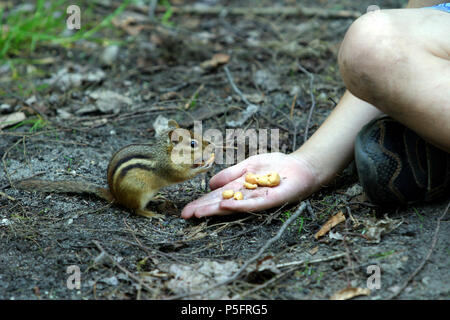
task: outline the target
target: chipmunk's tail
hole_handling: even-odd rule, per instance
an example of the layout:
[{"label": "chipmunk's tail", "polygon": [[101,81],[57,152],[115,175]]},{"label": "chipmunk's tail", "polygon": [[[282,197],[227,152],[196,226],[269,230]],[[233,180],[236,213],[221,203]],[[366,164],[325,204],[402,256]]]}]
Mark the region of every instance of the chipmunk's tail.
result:
[{"label": "chipmunk's tail", "polygon": [[45,192],[54,193],[76,193],[80,194],[84,193],[93,194],[99,197],[108,201],[108,202],[112,202],[114,199],[112,195],[109,190],[98,185],[92,183],[81,181],[70,181],[66,180],[60,181],[53,181],[33,179],[25,180],[18,181],[14,183],[14,187],[18,189],[29,191]]}]

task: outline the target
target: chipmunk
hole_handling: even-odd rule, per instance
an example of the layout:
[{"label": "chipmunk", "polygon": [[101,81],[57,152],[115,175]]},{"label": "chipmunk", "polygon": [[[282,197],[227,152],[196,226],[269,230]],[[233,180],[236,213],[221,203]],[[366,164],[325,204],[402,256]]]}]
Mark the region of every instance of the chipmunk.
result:
[{"label": "chipmunk", "polygon": [[[110,160],[107,171],[107,181],[109,188],[104,188],[98,185],[87,182],[69,181],[52,181],[32,179],[18,181],[13,184],[15,188],[29,191],[67,193],[88,193],[93,194],[112,203],[118,203],[142,216],[150,218],[163,216],[146,209],[147,204],[154,196],[157,191],[166,186],[185,181],[211,169],[214,161],[213,145],[205,140],[196,139],[191,131],[180,129],[176,121],[168,120],[169,129],[158,136],[154,144],[132,144],[124,147],[116,152]],[[175,143],[173,134],[177,132],[178,138]],[[181,130],[185,134],[180,134],[177,129]],[[208,149],[212,149],[208,156]],[[207,159],[202,156],[206,153]]]}]

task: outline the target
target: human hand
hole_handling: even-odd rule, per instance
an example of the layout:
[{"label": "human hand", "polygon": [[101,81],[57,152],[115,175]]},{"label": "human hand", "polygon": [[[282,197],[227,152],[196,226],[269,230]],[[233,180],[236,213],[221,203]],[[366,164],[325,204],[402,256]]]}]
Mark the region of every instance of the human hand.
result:
[{"label": "human hand", "polygon": [[[235,165],[223,170],[211,178],[210,183],[211,192],[190,203],[182,210],[181,217],[185,219],[193,217],[203,217],[215,215],[223,215],[230,214],[234,212],[254,212],[267,209],[287,203],[300,200],[306,197],[317,189],[319,185],[316,178],[307,162],[297,155],[288,155],[281,153],[267,153],[253,156]],[[273,171],[278,172],[281,178],[280,184],[275,187],[259,187],[253,190],[244,189],[245,174],[249,172],[257,174],[266,174]],[[244,200],[236,200],[232,199],[224,200],[222,197],[222,192],[229,189],[242,192],[244,196]]]}]

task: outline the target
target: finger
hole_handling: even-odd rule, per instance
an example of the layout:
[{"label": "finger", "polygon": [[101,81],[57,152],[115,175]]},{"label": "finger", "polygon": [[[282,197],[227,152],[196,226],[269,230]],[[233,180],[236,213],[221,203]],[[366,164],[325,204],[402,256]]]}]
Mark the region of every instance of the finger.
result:
[{"label": "finger", "polygon": [[198,218],[211,216],[216,215],[228,215],[236,212],[230,210],[222,209],[220,206],[220,202],[215,202],[217,203],[214,203],[199,207],[196,208],[193,214],[193,216],[197,217]]},{"label": "finger", "polygon": [[[265,204],[258,204],[254,211],[261,210],[268,208],[272,205],[273,201],[271,200],[274,195],[268,195],[269,188],[262,188],[255,190],[242,189],[242,182],[235,180],[221,188],[213,191],[204,195],[198,199],[190,203],[183,208],[181,215],[182,218],[187,219],[194,217],[202,217],[216,215],[224,215],[232,213],[234,211],[251,211],[246,208],[251,207],[251,204],[246,206],[245,200],[236,200],[232,199],[228,200],[223,200],[222,195],[222,190],[229,189],[243,192],[245,199],[255,198],[259,198],[263,201],[268,202]],[[237,203],[244,202],[241,206],[237,205],[237,206],[230,205],[230,208],[226,208],[228,202],[233,203],[233,202]],[[225,202],[225,206],[221,204]]]},{"label": "finger", "polygon": [[196,207],[196,206],[191,203],[187,205],[186,205],[183,209],[181,213],[181,218],[185,219],[189,219],[190,218],[194,215]]},{"label": "finger", "polygon": [[213,203],[211,203],[196,207],[192,215],[199,218],[215,215],[226,215],[238,212],[257,211],[257,210],[251,210],[255,207],[259,208],[263,208],[258,210],[260,210],[271,207],[269,203],[264,204],[268,201],[264,198],[260,197],[258,198],[254,198],[247,200],[237,200],[231,199],[218,201]]},{"label": "finger", "polygon": [[[189,219],[195,215],[197,210],[197,216],[218,214],[220,214],[218,204],[222,199],[222,193],[223,189],[217,189],[211,192],[210,192],[195,200],[186,205],[183,209],[181,213],[181,217],[185,219]],[[231,183],[225,187],[232,190],[239,188],[240,183],[236,181]]]},{"label": "finger", "polygon": [[223,170],[218,173],[210,179],[209,185],[212,190],[214,190],[223,186],[232,181],[237,179],[243,175],[247,172],[246,163],[245,159],[244,161]]},{"label": "finger", "polygon": [[195,212],[197,209],[202,207],[209,206],[220,201],[219,195],[217,195],[217,192],[211,192],[196,200],[186,205],[183,209],[181,213],[181,217],[185,219],[188,219],[194,216]]}]

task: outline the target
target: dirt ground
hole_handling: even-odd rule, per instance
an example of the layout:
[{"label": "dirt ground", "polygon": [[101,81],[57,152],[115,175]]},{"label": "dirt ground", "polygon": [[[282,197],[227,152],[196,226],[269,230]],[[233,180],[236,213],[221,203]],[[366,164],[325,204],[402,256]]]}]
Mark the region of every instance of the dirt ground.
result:
[{"label": "dirt ground", "polygon": [[[369,4],[391,9],[400,6],[406,1],[172,1],[180,8],[198,4],[211,8],[222,6],[227,9],[207,14],[189,11],[173,13],[170,28],[149,21],[146,8],[131,6],[119,16],[115,27],[101,30],[102,38],[119,40],[117,56],[108,42],[81,41],[72,46],[41,46],[33,54],[35,58],[47,58],[50,63],[17,66],[31,71],[23,82],[36,88],[46,82],[50,86],[21,95],[12,80],[11,69],[2,67],[0,73],[3,94],[0,103],[11,105],[13,110],[0,111],[5,113],[26,109],[28,117],[36,109],[44,119],[0,131],[0,155],[2,159],[0,184],[0,299],[297,299],[326,299],[346,288],[357,288],[366,293],[354,299],[388,299],[400,289],[399,299],[450,299],[450,227],[448,214],[438,223],[449,199],[412,207],[388,209],[378,208],[365,201],[358,184],[354,168],[350,166],[333,184],[307,199],[307,208],[265,252],[235,279],[224,285],[212,288],[214,284],[233,276],[245,262],[250,260],[296,210],[299,204],[258,213],[185,220],[180,218],[181,209],[188,203],[206,192],[208,179],[226,165],[217,165],[204,176],[165,189],[160,193],[169,200],[152,203],[152,209],[166,215],[163,221],[145,219],[89,195],[45,194],[20,191],[10,187],[10,182],[37,175],[42,179],[79,179],[105,185],[107,164],[114,151],[127,144],[146,141],[154,136],[153,123],[158,115],[176,119],[182,126],[191,127],[194,120],[202,120],[203,128],[224,129],[247,106],[232,89],[221,64],[211,66],[213,54],[222,53],[230,58],[226,63],[238,88],[260,109],[241,126],[245,128],[278,128],[280,132],[280,150],[287,153],[301,145],[304,138],[308,114],[314,99],[315,108],[310,122],[308,136],[322,123],[344,91],[336,60],[339,43],[355,17],[337,17],[337,12],[365,12]],[[285,14],[234,14],[233,9],[241,7],[279,9],[287,6],[303,6],[335,14],[318,16]],[[341,211],[347,219],[318,240],[313,237],[326,221]],[[380,269],[379,287],[366,292],[370,266]],[[114,10],[116,1],[102,1],[93,12],[102,16]],[[99,103],[101,89],[119,94],[113,102]],[[433,245],[432,254],[418,274],[409,278],[425,260]],[[78,269],[81,276],[79,289],[73,281]],[[368,232],[379,233],[378,241],[369,239]]]}]

